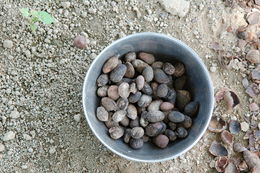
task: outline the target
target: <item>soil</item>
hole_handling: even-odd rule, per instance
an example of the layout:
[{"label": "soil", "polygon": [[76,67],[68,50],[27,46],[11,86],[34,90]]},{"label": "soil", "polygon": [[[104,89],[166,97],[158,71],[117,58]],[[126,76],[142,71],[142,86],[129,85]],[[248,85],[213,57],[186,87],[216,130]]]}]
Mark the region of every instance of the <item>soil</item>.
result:
[{"label": "soil", "polygon": [[[229,119],[243,120],[243,116],[253,114],[248,110],[248,106],[252,101],[259,103],[259,99],[250,99],[245,92],[241,82],[246,74],[234,68],[224,69],[219,62],[219,53],[211,48],[212,43],[218,42],[224,52],[229,52],[233,54],[245,54],[245,50],[236,47],[238,39],[233,32],[227,32],[227,28],[231,26],[236,29],[246,22],[244,18],[246,11],[236,4],[232,7],[226,6],[224,2],[217,0],[196,0],[190,1],[190,8],[188,14],[181,18],[166,12],[157,0],[146,0],[142,1],[132,0],[101,1],[73,0],[68,3],[64,3],[60,0],[52,1],[40,1],[34,2],[30,0],[20,1],[1,0],[0,6],[0,142],[3,146],[0,152],[0,173],[19,172],[105,172],[114,173],[121,172],[125,173],[140,172],[214,172],[210,165],[214,157],[207,151],[212,141],[218,139],[217,135],[207,131],[198,144],[185,154],[176,159],[160,163],[138,163],[126,160],[112,153],[102,145],[90,130],[84,117],[81,100],[83,79],[89,66],[98,53],[112,42],[123,36],[139,32],[152,31],[167,34],[183,41],[197,52],[210,71],[215,90],[224,87],[229,88],[239,96],[241,102],[239,110],[225,113],[225,105],[221,104],[215,107],[214,115]],[[46,11],[53,15],[56,23],[49,25],[39,24],[38,29],[33,33],[28,26],[28,22],[20,15],[19,8],[26,8]],[[88,46],[84,49],[79,49],[73,46],[73,39],[81,33],[88,37]],[[15,133],[15,138],[4,142],[4,134],[11,131]],[[2,43],[6,40],[11,40],[14,44],[9,48],[4,48]],[[234,139],[238,141],[243,141],[243,132]],[[252,69],[256,66],[245,64],[246,68]]]}]

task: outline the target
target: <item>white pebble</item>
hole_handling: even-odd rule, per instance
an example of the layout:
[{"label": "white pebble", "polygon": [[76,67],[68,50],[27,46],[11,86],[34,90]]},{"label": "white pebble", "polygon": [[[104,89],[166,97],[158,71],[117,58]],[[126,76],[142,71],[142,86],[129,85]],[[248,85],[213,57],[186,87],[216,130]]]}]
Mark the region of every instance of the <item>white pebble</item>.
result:
[{"label": "white pebble", "polygon": [[245,122],[242,122],[241,125],[241,130],[245,132],[247,132],[249,129],[249,124]]},{"label": "white pebble", "polygon": [[16,119],[20,117],[20,115],[18,111],[16,110],[15,110],[10,113],[10,117],[13,119]]},{"label": "white pebble", "polygon": [[23,138],[26,140],[31,140],[33,138],[31,136],[27,134],[23,134]]},{"label": "white pebble", "polygon": [[10,40],[4,40],[3,45],[4,48],[9,48],[9,49],[13,47],[13,42]]},{"label": "white pebble", "polygon": [[217,71],[217,67],[213,66],[211,66],[210,69],[211,72],[214,73]]},{"label": "white pebble", "polygon": [[16,132],[10,131],[6,133],[5,133],[3,137],[3,141],[6,141],[14,139],[16,134],[14,133]]},{"label": "white pebble", "polygon": [[26,165],[22,165],[21,168],[23,169],[27,169],[29,167]]},{"label": "white pebble", "polygon": [[0,144],[0,152],[3,152],[5,150],[5,146],[1,143]]},{"label": "white pebble", "polygon": [[56,147],[50,147],[49,152],[50,154],[54,154],[56,151]]},{"label": "white pebble", "polygon": [[75,116],[74,114],[74,119],[76,122],[80,122],[81,116],[80,114],[76,114]]},{"label": "white pebble", "polygon": [[28,151],[28,152],[32,153],[33,152],[33,148],[29,148]]},{"label": "white pebble", "polygon": [[61,6],[64,8],[69,8],[70,6],[70,2],[61,2]]}]

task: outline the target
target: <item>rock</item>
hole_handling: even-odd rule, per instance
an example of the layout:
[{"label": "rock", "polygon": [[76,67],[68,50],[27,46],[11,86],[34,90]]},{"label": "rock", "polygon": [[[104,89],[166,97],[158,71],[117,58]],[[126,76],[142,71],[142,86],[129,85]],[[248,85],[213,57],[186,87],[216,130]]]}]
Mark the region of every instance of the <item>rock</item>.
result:
[{"label": "rock", "polygon": [[252,69],[251,76],[254,81],[255,80],[260,80],[260,66],[258,66],[258,67],[253,70]]},{"label": "rock", "polygon": [[155,59],[154,55],[148,53],[142,52],[138,54],[138,57],[142,60],[149,64],[152,64],[155,60]]},{"label": "rock", "polygon": [[167,62],[165,64],[164,62],[162,69],[163,67],[164,72],[169,75],[173,75],[175,71],[175,69],[173,65]]},{"label": "rock", "polygon": [[1,152],[5,151],[5,147],[1,142],[0,144],[0,152]]},{"label": "rock", "polygon": [[105,86],[109,81],[108,75],[106,74],[101,74],[97,79],[97,84],[100,88],[100,86]]},{"label": "rock", "polygon": [[116,85],[111,85],[108,89],[107,94],[108,92],[108,97],[114,100],[116,100],[120,97],[118,91],[118,86]]},{"label": "rock", "polygon": [[160,84],[157,89],[157,93],[156,93],[158,97],[163,98],[165,98],[167,96],[168,92],[168,86],[165,84]]},{"label": "rock", "polygon": [[170,141],[175,141],[177,138],[177,136],[175,132],[171,130],[167,129],[165,132],[165,135],[168,137]]},{"label": "rock", "polygon": [[185,68],[183,64],[182,63],[178,63],[174,65],[175,69],[174,76],[177,77],[181,77],[185,72]]},{"label": "rock", "polygon": [[182,90],[184,87],[186,83],[187,77],[184,75],[180,77],[175,80],[174,85],[174,89],[177,90]]},{"label": "rock", "polygon": [[131,128],[138,127],[140,126],[139,121],[139,117],[135,118],[137,119],[131,120],[129,125]]},{"label": "rock", "polygon": [[50,154],[54,154],[56,151],[56,147],[50,147],[49,152]]},{"label": "rock", "polygon": [[110,74],[110,80],[115,83],[120,82],[123,78],[124,74],[125,75],[127,67],[123,64],[119,64],[115,69],[114,68]]},{"label": "rock", "polygon": [[125,143],[129,143],[129,142],[131,138],[131,129],[129,128],[128,127],[125,131],[123,140],[124,140]]},{"label": "rock", "polygon": [[179,109],[183,110],[188,103],[190,102],[191,98],[190,93],[188,91],[184,90],[177,90],[177,105]]},{"label": "rock", "polygon": [[134,52],[130,52],[126,54],[124,59],[125,59],[126,62],[131,62],[136,59],[136,53]]},{"label": "rock", "polygon": [[260,62],[260,55],[259,50],[251,50],[247,53],[246,58],[246,59],[252,63],[257,64],[259,64]]},{"label": "rock", "polygon": [[20,113],[16,110],[15,110],[10,113],[10,117],[13,119],[16,119],[20,117]]},{"label": "rock", "polygon": [[150,66],[146,66],[148,67],[145,67],[142,73],[143,76],[146,82],[151,82],[152,81],[154,77],[154,73],[152,67]]},{"label": "rock", "polygon": [[85,36],[81,35],[79,35],[75,37],[74,42],[75,43],[73,43],[75,47],[82,49],[86,48],[87,46],[87,42],[88,42]]},{"label": "rock", "polygon": [[159,122],[163,120],[164,120],[165,116],[163,112],[159,111],[149,111],[146,118],[147,120],[147,121],[155,123],[153,122]]},{"label": "rock", "polygon": [[231,120],[229,123],[229,130],[231,134],[238,134],[240,132],[241,128],[241,127],[239,122],[235,120]]},{"label": "rock", "polygon": [[227,150],[222,144],[215,141],[213,141],[209,149],[209,151],[212,155],[217,156],[226,156],[228,155],[228,151]]},{"label": "rock", "polygon": [[99,97],[103,97],[107,96],[108,86],[101,86],[103,87],[99,87],[97,90],[97,94]]},{"label": "rock", "polygon": [[23,138],[26,140],[31,140],[33,138],[31,136],[27,134],[23,134]]},{"label": "rock", "polygon": [[108,111],[113,111],[117,110],[117,103],[116,105],[115,101],[108,97],[103,97],[101,100],[101,105]]},{"label": "rock", "polygon": [[4,40],[3,43],[3,47],[6,48],[11,49],[13,46],[13,42],[10,40]]},{"label": "rock", "polygon": [[133,78],[135,74],[135,70],[133,66],[130,62],[126,62],[126,64],[125,64],[127,68],[125,75],[125,77],[129,78]]},{"label": "rock", "polygon": [[154,79],[156,82],[165,84],[169,82],[170,82],[170,81],[169,77],[165,74],[163,70],[159,69],[155,69],[154,72]]},{"label": "rock", "polygon": [[74,119],[76,122],[80,122],[81,116],[80,114],[76,114],[75,116],[74,114]]},{"label": "rock", "polygon": [[145,128],[145,134],[150,137],[153,137],[158,135],[164,132],[166,128],[166,125],[165,124],[161,122],[156,122],[158,123],[151,123],[147,126]]},{"label": "rock", "polygon": [[128,117],[126,115],[122,121],[120,121],[120,124],[125,127],[127,127],[129,125],[130,121]]},{"label": "rock", "polygon": [[192,119],[188,116],[185,115],[185,118],[183,122],[182,123],[183,127],[187,129],[191,127],[192,125]]},{"label": "rock", "polygon": [[122,127],[116,126],[118,127],[111,127],[109,130],[110,137],[114,139],[118,139],[122,137],[124,134],[124,129]]},{"label": "rock", "polygon": [[139,107],[147,107],[152,101],[152,97],[147,95],[143,94],[137,104],[138,104]]},{"label": "rock", "polygon": [[252,112],[258,111],[259,109],[259,107],[257,103],[251,103],[249,106],[249,110]]},{"label": "rock", "polygon": [[7,141],[12,140],[15,138],[16,134],[16,133],[12,131],[8,131],[10,132],[5,133],[2,139],[3,141]]},{"label": "rock", "polygon": [[245,132],[247,132],[249,129],[249,124],[245,122],[243,122],[239,125],[241,125],[241,130]]},{"label": "rock", "polygon": [[136,107],[132,104],[129,104],[127,110],[127,115],[130,119],[135,120],[137,117],[137,111]]},{"label": "rock", "polygon": [[242,84],[244,88],[247,88],[249,86],[249,82],[247,78],[245,78],[242,80]]},{"label": "rock", "polygon": [[126,116],[127,112],[124,110],[119,110],[117,111],[113,114],[112,119],[114,122],[119,122],[123,120]]},{"label": "rock", "polygon": [[169,111],[173,109],[174,107],[174,105],[172,103],[168,102],[163,102],[162,104],[161,102],[160,109],[160,110],[165,111]]},{"label": "rock", "polygon": [[110,58],[104,63],[106,64],[104,64],[102,69],[103,73],[108,73],[112,71],[112,70],[116,68],[119,63],[119,61],[118,56],[114,56]]},{"label": "rock", "polygon": [[182,123],[185,119],[185,115],[180,112],[176,111],[173,111],[169,113],[168,118],[171,122],[176,123]]},{"label": "rock", "polygon": [[120,97],[121,95],[121,97],[126,99],[126,97],[127,99],[130,93],[129,88],[130,87],[128,83],[124,82],[120,84],[118,88],[118,93]]},{"label": "rock", "polygon": [[137,72],[142,73],[142,71],[143,71],[145,67],[150,66],[148,64],[143,61],[139,59],[135,59],[137,60],[134,60],[131,62],[136,71],[139,71]]},{"label": "rock", "polygon": [[260,22],[260,12],[259,11],[255,11],[250,13],[247,15],[247,20],[250,25],[259,24]]},{"label": "rock", "polygon": [[175,123],[171,122],[169,122],[168,125],[170,129],[174,131],[175,129],[176,131],[177,125]]},{"label": "rock", "polygon": [[120,98],[116,101],[118,102],[116,103],[119,110],[126,110],[128,106],[129,102],[128,99]]},{"label": "rock", "polygon": [[139,101],[142,95],[142,93],[140,92],[136,92],[135,94],[131,94],[129,97],[129,102],[131,103],[135,103]]},{"label": "rock", "polygon": [[135,139],[139,139],[143,137],[144,133],[144,129],[141,127],[134,127],[133,129],[132,127],[131,133],[131,137]]},{"label": "rock", "polygon": [[130,142],[129,143],[131,148],[135,149],[139,149],[143,147],[143,139],[130,139]]},{"label": "rock", "polygon": [[101,106],[97,108],[96,117],[97,115],[98,120],[103,121],[108,121],[109,114],[108,113],[104,107]]},{"label": "rock", "polygon": [[155,95],[156,97],[157,93],[158,83],[154,82],[152,82],[151,85],[151,87],[153,91],[153,95]]},{"label": "rock", "polygon": [[164,101],[161,100],[153,100],[148,107],[148,109],[146,110],[151,111],[159,111],[161,103]]},{"label": "rock", "polygon": [[191,117],[195,116],[197,112],[199,107],[199,103],[195,101],[189,103],[185,106],[184,111],[184,113],[189,116]]},{"label": "rock", "polygon": [[159,135],[153,139],[154,144],[158,147],[164,149],[162,148],[166,148],[169,142],[169,138],[167,136],[160,134],[162,135]]},{"label": "rock", "polygon": [[134,94],[137,93],[138,90],[137,89],[136,83],[131,83],[130,85],[129,92]]},{"label": "rock", "polygon": [[61,2],[61,6],[64,8],[69,8],[70,6],[70,2]]},{"label": "rock", "polygon": [[161,69],[163,66],[163,62],[159,61],[155,61],[151,66],[153,67],[151,68],[157,69],[155,68]]},{"label": "rock", "polygon": [[180,17],[184,17],[188,13],[190,6],[190,2],[185,0],[161,0],[159,1],[165,10],[173,15],[178,15]]},{"label": "rock", "polygon": [[143,89],[142,87],[142,91],[144,94],[151,95],[152,95],[153,91],[149,84],[147,83],[145,83]]},{"label": "rock", "polygon": [[144,87],[145,80],[143,76],[141,75],[139,75],[136,79],[136,81],[137,89],[140,90]]},{"label": "rock", "polygon": [[175,104],[177,94],[176,96],[176,94],[175,90],[170,88],[169,87],[168,92],[166,96],[166,100],[171,103]]}]

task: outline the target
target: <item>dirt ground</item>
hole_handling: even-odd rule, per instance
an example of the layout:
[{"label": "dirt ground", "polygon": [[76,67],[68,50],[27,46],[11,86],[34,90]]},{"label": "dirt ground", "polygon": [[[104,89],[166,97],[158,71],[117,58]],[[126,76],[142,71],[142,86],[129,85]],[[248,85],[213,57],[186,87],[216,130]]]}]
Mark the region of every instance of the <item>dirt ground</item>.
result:
[{"label": "dirt ground", "polygon": [[[191,0],[188,14],[181,18],[166,12],[159,2],[155,0],[145,0],[141,1],[133,0],[111,0],[103,1],[99,0],[91,1],[74,0],[64,4],[61,0],[52,1],[46,0],[33,1],[29,0],[20,1],[8,0],[0,0],[0,7],[0,143],[2,147],[0,154],[0,173],[19,172],[29,173],[34,172],[106,172],[113,173],[152,172],[156,173],[163,172],[214,172],[209,163],[215,158],[208,151],[210,143],[216,139],[216,135],[207,131],[197,145],[184,155],[176,159],[160,163],[138,163],[126,160],[108,151],[97,139],[90,130],[84,117],[81,100],[83,79],[91,62],[101,50],[115,40],[126,35],[139,32],[152,31],[167,34],[183,41],[198,53],[210,71],[215,90],[223,87],[227,87],[235,91],[239,97],[241,102],[239,111],[235,111],[229,114],[225,113],[223,105],[218,105],[213,113],[217,116],[227,119],[237,119],[242,120],[243,115],[251,114],[248,110],[248,104],[253,101],[246,95],[241,82],[243,74],[234,69],[223,69],[220,65],[218,59],[218,53],[210,48],[213,42],[218,42],[224,50],[236,54],[241,54],[245,52],[237,47],[237,38],[235,34],[225,30],[231,25],[236,28],[246,22],[243,17],[246,12],[237,5],[228,8],[221,0]],[[36,10],[46,10],[55,17],[55,23],[51,25],[40,24],[35,34],[28,28],[26,20],[20,14],[19,9],[25,7]],[[73,46],[73,38],[83,32],[87,35],[89,43],[86,49],[79,49]],[[10,131],[15,133],[13,139],[6,141],[2,140],[5,134]],[[11,40],[13,44],[12,48],[4,48],[2,44],[4,40]],[[241,134],[235,140],[243,141]]]}]

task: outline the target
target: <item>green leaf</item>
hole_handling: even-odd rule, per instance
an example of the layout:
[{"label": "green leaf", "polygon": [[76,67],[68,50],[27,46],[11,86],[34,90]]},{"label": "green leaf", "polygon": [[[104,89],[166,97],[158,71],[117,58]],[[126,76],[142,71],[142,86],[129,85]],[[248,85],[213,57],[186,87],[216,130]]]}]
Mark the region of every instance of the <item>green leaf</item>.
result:
[{"label": "green leaf", "polygon": [[54,18],[48,13],[44,11],[38,11],[37,16],[39,20],[40,21],[45,24],[50,24],[54,22]]},{"label": "green leaf", "polygon": [[37,25],[36,24],[32,24],[31,23],[30,28],[32,31],[36,31],[37,27]]},{"label": "green leaf", "polygon": [[21,8],[20,11],[22,15],[22,16],[27,17],[29,17],[30,13],[29,14],[29,9],[27,8]]}]

